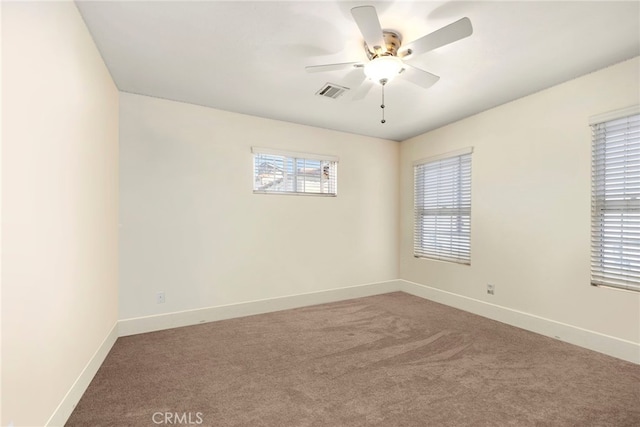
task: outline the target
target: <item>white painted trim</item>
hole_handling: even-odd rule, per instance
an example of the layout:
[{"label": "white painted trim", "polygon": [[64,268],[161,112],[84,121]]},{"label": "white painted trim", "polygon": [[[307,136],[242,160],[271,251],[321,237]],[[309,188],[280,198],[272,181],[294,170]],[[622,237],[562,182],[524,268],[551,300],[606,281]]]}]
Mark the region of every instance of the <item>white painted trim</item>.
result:
[{"label": "white painted trim", "polygon": [[401,281],[397,280],[387,281],[309,293],[224,305],[136,318],[123,319],[118,322],[119,336],[125,336],[203,323],[272,312],[369,296],[400,291]]},{"label": "white painted trim", "polygon": [[318,154],[300,152],[258,147],[251,147],[252,154],[267,154],[294,158],[298,158],[339,162],[339,157],[334,155]]},{"label": "white painted trim", "polygon": [[69,390],[47,422],[44,426],[51,427],[64,426],[80,399],[84,393],[113,346],[118,336],[118,323],[116,322],[110,331]]},{"label": "white painted trim", "polygon": [[520,328],[635,363],[640,364],[640,344],[624,340],[574,326],[456,294],[405,280],[399,279],[388,281],[322,291],[199,309],[121,320],[116,323],[69,390],[46,424],[47,427],[63,426],[66,422],[119,336],[124,336],[214,321],[259,314],[400,291],[419,297],[440,303]]},{"label": "white painted trim", "polygon": [[638,114],[640,114],[640,105],[635,105],[622,109],[608,112],[592,116],[589,119],[589,125],[594,125],[602,123],[609,121],[614,120]]},{"label": "white painted trim", "polygon": [[595,351],[638,364],[640,364],[640,344],[599,333],[538,316],[452,293],[435,288],[404,280],[399,280],[401,284],[401,291],[416,296],[456,308],[510,325]]},{"label": "white painted trim", "polygon": [[437,161],[451,158],[468,154],[472,154],[474,150],[474,146],[469,146],[471,147],[467,147],[433,156],[426,158],[422,158],[414,161],[413,164],[414,167],[425,163],[429,163]]}]

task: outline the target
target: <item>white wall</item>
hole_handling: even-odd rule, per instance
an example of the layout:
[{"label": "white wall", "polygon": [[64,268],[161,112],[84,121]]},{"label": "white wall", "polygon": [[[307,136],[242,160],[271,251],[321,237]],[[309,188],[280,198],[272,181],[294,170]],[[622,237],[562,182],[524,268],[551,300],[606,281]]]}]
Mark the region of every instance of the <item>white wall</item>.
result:
[{"label": "white wall", "polygon": [[118,92],[73,2],[2,2],[2,105],[2,398],[2,425],[43,426],[50,420],[105,340],[113,331],[117,321]]},{"label": "white wall", "polygon": [[[2,305],[2,231],[2,227],[0,226],[0,396],[3,395],[2,388],[3,381],[2,380]],[[0,134],[0,224],[2,223],[2,143],[2,137]],[[2,44],[0,41],[0,99],[2,95],[2,50]],[[0,37],[2,33],[2,13],[3,5],[0,1]],[[2,102],[0,102],[0,130],[3,129],[2,114]],[[0,425],[3,419],[2,414],[2,402],[0,397]]]},{"label": "white wall", "polygon": [[[293,295],[396,279],[398,275],[398,143],[259,118],[176,102],[123,93],[120,97],[120,280],[119,317],[123,319]],[[338,197],[324,197],[252,194],[252,146],[266,147],[339,156]],[[155,304],[158,291],[166,292],[166,304]]]},{"label": "white wall", "polygon": [[[474,116],[401,143],[401,241],[400,278],[464,296],[636,343],[640,343],[640,294],[590,286],[590,131],[588,120],[590,116],[639,103],[639,59],[635,58]],[[472,165],[472,266],[465,266],[414,258],[412,251],[413,216],[413,161],[458,149],[467,146],[474,146]],[[493,283],[497,289],[494,296],[486,294],[486,283]]]}]

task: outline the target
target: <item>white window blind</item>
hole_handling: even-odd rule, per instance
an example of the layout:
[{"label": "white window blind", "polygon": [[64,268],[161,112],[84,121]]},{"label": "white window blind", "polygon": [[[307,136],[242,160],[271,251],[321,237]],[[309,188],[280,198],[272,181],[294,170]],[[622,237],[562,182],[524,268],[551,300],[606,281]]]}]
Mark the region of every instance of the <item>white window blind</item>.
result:
[{"label": "white window blind", "polygon": [[299,194],[305,194],[331,196],[337,196],[337,169],[338,157],[332,156],[281,151],[269,149],[253,148],[254,164],[254,184],[253,189],[254,193]]},{"label": "white window blind", "polygon": [[471,148],[459,152],[418,162],[414,166],[414,210],[415,216],[414,239],[414,256],[454,262],[470,265],[471,176]]},{"label": "white window blind", "polygon": [[591,255],[591,284],[608,286],[631,290],[640,291],[640,115],[636,108],[634,114],[599,122],[591,122],[592,134],[592,210]]}]

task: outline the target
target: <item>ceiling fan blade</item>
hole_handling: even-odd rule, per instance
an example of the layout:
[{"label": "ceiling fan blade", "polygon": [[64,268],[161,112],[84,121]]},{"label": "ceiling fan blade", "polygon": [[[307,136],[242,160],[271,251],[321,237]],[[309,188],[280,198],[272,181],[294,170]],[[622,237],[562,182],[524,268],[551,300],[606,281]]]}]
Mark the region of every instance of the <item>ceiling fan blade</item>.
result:
[{"label": "ceiling fan blade", "polygon": [[365,78],[358,87],[356,87],[351,96],[351,101],[358,101],[364,99],[371,89],[375,84],[369,79]]},{"label": "ceiling fan blade", "polygon": [[471,21],[466,17],[439,29],[427,35],[413,41],[403,46],[402,51],[411,50],[413,54],[419,54],[427,52],[469,36],[473,33]]},{"label": "ceiling fan blade", "polygon": [[322,65],[306,66],[305,70],[310,73],[319,72],[333,71],[340,70],[344,70],[363,67],[363,64],[360,62],[347,62],[349,63],[326,64]]},{"label": "ceiling fan blade", "polygon": [[400,75],[408,81],[414,84],[424,88],[428,88],[434,85],[440,78],[440,77],[426,71],[409,65],[405,63],[404,66],[404,71]]},{"label": "ceiling fan blade", "polygon": [[376,10],[373,6],[359,6],[351,9],[352,15],[366,43],[370,49],[374,50],[381,49],[384,53],[386,50],[386,45],[383,37],[383,33]]}]

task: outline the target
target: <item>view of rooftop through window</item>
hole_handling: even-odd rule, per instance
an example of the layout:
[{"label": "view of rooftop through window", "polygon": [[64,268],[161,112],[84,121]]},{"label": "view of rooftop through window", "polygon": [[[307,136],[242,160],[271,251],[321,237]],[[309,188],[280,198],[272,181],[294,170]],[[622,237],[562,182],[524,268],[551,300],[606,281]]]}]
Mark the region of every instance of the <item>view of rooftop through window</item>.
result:
[{"label": "view of rooftop through window", "polygon": [[256,153],[254,157],[254,192],[285,193],[303,193],[337,195],[336,171],[338,163],[334,161],[292,157],[272,154]]}]

